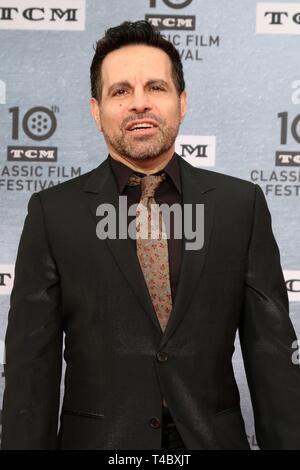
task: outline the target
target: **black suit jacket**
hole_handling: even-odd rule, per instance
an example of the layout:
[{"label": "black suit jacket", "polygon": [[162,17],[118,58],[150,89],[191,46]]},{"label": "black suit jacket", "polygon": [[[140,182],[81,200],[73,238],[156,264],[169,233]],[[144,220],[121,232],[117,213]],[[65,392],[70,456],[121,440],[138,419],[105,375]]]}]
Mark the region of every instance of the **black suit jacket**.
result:
[{"label": "black suit jacket", "polygon": [[[258,445],[263,449],[300,449],[300,368],[292,363],[294,332],[288,313],[288,303],[278,249],[272,233],[270,216],[262,190],[258,186],[240,179],[193,167],[180,158],[183,203],[205,204],[205,240],[203,250],[184,250],[178,288],[171,316],[164,334],[160,329],[133,245],[130,239],[101,240],[96,237],[96,207],[103,202],[118,206],[118,191],[107,159],[95,170],[57,186],[32,195],[18,251],[6,339],[6,383],[3,408],[2,449],[161,449],[161,397],[165,397],[187,449],[249,449],[239,402],[239,394],[232,368],[235,335],[238,328],[254,412]],[[65,336],[64,356],[66,361],[65,387],[61,415],[59,409],[63,332]],[[60,425],[57,437],[59,413]]]}]

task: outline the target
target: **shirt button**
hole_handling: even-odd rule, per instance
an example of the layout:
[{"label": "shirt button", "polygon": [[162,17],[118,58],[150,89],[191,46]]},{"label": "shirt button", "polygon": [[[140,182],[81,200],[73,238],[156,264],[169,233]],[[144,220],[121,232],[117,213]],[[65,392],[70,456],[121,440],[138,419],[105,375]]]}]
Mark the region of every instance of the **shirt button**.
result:
[{"label": "shirt button", "polygon": [[168,353],[166,352],[162,352],[164,351],[160,352],[157,354],[157,358],[159,362],[166,362],[168,359]]},{"label": "shirt button", "polygon": [[162,403],[165,408],[169,407],[168,406],[166,401],[163,397]]},{"label": "shirt button", "polygon": [[157,429],[160,428],[161,424],[159,419],[155,417],[154,417],[150,419],[150,425],[153,429]]}]

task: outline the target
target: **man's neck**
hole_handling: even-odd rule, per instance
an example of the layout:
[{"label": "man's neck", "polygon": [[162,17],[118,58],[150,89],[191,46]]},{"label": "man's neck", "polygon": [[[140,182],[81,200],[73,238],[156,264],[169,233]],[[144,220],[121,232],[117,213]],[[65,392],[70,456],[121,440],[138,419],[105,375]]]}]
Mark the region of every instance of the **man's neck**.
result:
[{"label": "man's neck", "polygon": [[129,159],[125,157],[117,155],[113,152],[110,151],[110,154],[113,159],[119,161],[129,167],[135,171],[142,173],[148,174],[153,174],[158,172],[166,166],[173,156],[174,150],[172,152],[168,152],[168,154],[164,154],[160,156],[156,159],[142,160],[143,161]]}]

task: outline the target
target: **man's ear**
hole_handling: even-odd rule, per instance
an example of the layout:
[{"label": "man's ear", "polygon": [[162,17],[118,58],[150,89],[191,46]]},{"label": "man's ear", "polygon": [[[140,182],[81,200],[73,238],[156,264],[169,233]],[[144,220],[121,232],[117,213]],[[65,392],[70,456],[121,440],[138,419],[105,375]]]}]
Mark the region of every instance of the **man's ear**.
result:
[{"label": "man's ear", "polygon": [[100,106],[98,102],[95,98],[91,98],[90,103],[90,110],[93,117],[95,121],[96,125],[100,132],[102,132],[101,121],[101,117]]},{"label": "man's ear", "polygon": [[181,92],[180,99],[180,116],[181,114],[180,122],[182,122],[186,113],[187,109],[187,94],[185,90]]}]

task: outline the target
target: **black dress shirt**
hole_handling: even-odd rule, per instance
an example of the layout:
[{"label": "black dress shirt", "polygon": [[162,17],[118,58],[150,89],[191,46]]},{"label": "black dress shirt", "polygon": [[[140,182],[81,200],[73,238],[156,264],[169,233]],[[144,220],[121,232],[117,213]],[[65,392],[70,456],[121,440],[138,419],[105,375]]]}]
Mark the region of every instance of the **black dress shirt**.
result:
[{"label": "black dress shirt", "polygon": [[[166,179],[160,184],[155,193],[155,201],[159,204],[165,203],[171,205],[178,202],[182,207],[182,194],[180,168],[178,160],[178,156],[175,152],[174,155],[164,168],[154,175],[158,175],[162,173],[166,173]],[[141,185],[133,186],[128,186],[128,181],[131,174],[136,174],[142,177],[145,176],[145,173],[135,171],[121,162],[114,159],[109,154],[108,159],[115,177],[117,185],[119,191],[119,195],[127,195],[127,205],[139,203],[141,196]],[[170,221],[170,237],[168,240],[168,247],[170,279],[172,298],[174,302],[180,270],[182,251],[182,239],[174,239],[174,218],[171,212]],[[134,217],[128,216],[128,225]],[[136,245],[136,239],[132,242]]]}]

